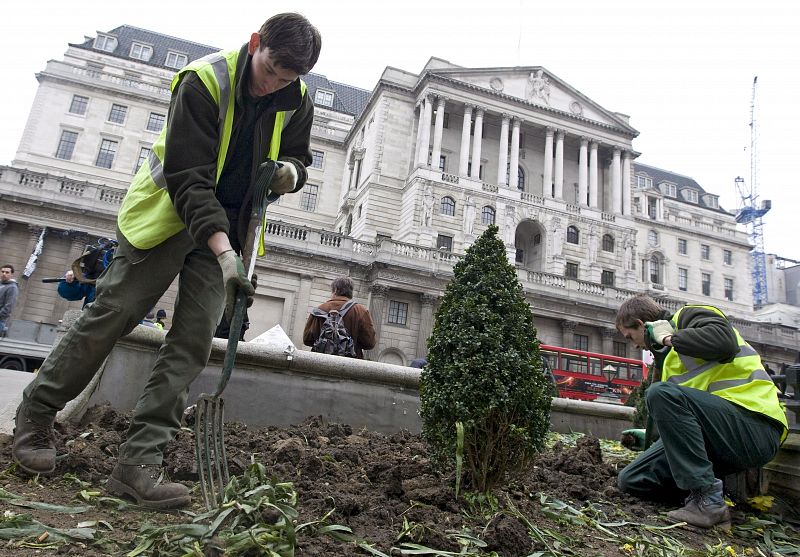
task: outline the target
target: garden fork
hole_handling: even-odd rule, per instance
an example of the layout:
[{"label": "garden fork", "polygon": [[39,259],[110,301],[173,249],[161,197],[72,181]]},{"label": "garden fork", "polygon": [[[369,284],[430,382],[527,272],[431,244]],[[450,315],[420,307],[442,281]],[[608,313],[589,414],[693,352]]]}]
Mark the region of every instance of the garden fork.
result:
[{"label": "garden fork", "polygon": [[[241,291],[237,293],[233,315],[231,320],[226,351],[221,376],[215,392],[211,395],[205,393],[200,395],[195,406],[194,439],[198,474],[203,497],[206,507],[210,510],[220,505],[223,501],[225,488],[229,481],[229,472],[227,463],[224,439],[224,401],[221,396],[231,375],[243,324],[246,304],[246,295]],[[264,224],[267,205],[276,199],[278,195],[268,195],[270,183],[278,166],[274,161],[268,160],[260,165],[257,179],[253,191],[253,200],[246,240],[243,246],[243,265],[246,271],[246,276],[252,277]]]}]

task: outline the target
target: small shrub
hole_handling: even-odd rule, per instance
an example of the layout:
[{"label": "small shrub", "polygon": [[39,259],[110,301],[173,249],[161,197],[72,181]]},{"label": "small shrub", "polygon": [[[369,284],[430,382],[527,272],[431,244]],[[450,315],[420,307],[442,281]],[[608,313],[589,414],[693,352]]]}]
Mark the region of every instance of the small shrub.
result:
[{"label": "small shrub", "polygon": [[508,474],[514,474],[524,469],[534,454],[542,448],[549,427],[550,385],[542,370],[532,312],[525,299],[514,268],[508,261],[504,244],[497,236],[498,227],[490,226],[455,267],[453,279],[446,289],[428,344],[428,364],[422,373],[420,389],[420,412],[422,420],[422,434],[428,446],[433,463],[441,469],[452,468],[456,455],[456,422],[464,425],[463,455],[465,482],[477,491],[486,493]]}]

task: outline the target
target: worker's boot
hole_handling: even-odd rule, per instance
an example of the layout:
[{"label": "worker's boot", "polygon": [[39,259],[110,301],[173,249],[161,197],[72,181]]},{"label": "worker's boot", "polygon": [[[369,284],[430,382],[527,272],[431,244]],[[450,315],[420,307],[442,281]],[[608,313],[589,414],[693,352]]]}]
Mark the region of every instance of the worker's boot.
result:
[{"label": "worker's boot", "polygon": [[144,465],[128,465],[117,463],[107,482],[107,489],[112,493],[118,496],[127,495],[133,498],[139,506],[156,509],[169,509],[183,507],[190,504],[191,498],[187,487],[179,483],[165,482],[165,474],[161,466],[156,464]]},{"label": "worker's boot", "polygon": [[15,420],[14,439],[12,450],[12,459],[24,470],[33,474],[48,474],[54,471],[56,464],[56,451],[54,442],[53,417],[38,418],[36,422],[30,418],[23,403],[18,407]]},{"label": "worker's boot", "polygon": [[714,483],[703,488],[692,490],[683,507],[666,514],[674,522],[684,522],[702,528],[710,528],[717,525],[723,526],[730,523],[730,514],[723,495],[723,485],[721,480],[715,479]]}]

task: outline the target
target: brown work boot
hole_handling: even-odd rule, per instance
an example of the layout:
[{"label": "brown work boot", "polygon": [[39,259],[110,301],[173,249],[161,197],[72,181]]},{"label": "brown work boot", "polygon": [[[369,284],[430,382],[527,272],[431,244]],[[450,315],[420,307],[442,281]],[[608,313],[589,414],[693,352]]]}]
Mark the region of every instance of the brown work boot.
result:
[{"label": "brown work boot", "polygon": [[710,528],[714,526],[725,526],[730,524],[730,515],[728,507],[724,499],[722,481],[717,478],[714,483],[702,489],[692,490],[683,507],[666,514],[673,522],[683,522],[701,528]]},{"label": "brown work boot", "polygon": [[191,498],[187,487],[179,483],[165,482],[165,473],[160,465],[126,465],[118,463],[112,472],[107,483],[107,490],[118,496],[127,495],[133,498],[139,506],[155,509],[169,509],[183,507],[190,504]]},{"label": "brown work boot", "polygon": [[12,459],[24,470],[33,474],[48,474],[53,472],[56,465],[55,461],[56,453],[54,441],[53,418],[45,418],[39,422],[32,421],[21,403],[15,418],[14,440],[12,448]]}]

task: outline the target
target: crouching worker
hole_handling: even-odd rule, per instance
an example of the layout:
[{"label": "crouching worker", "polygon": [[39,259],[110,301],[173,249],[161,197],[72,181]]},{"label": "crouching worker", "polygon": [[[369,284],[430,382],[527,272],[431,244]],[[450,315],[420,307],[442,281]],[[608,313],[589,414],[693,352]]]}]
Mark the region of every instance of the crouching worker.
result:
[{"label": "crouching worker", "polygon": [[662,379],[650,385],[645,394],[648,411],[661,437],[620,472],[617,483],[621,490],[635,496],[673,503],[686,496],[683,507],[668,513],[669,519],[705,528],[730,521],[729,512],[723,497],[722,476],[769,463],[788,433],[786,416],[778,401],[776,388],[763,367],[759,355],[747,344],[721,311],[711,306],[686,305],[671,316],[649,297],[642,295],[625,300],[616,317],[616,328],[628,339],[641,348],[651,350]]},{"label": "crouching worker", "polygon": [[158,352],[157,360],[134,410],[126,437],[106,487],[114,494],[132,497],[141,506],[159,509],[180,507],[191,503],[188,487],[164,480],[162,473],[163,450],[178,432],[190,385],[208,363],[214,331],[224,310],[231,315],[237,291],[251,297],[255,293],[237,252],[242,250],[259,168],[268,159],[279,161],[270,186],[273,195],[295,192],[303,188],[312,159],[309,146],[314,106],[299,75],[308,73],[317,61],[321,46],[320,32],[301,15],[288,13],[273,16],[239,49],[216,53],[187,64],[173,78],[167,123],[133,181],[119,210],[116,235],[119,243],[110,265],[96,283],[96,296],[43,363],[35,379],[28,385],[17,411],[12,457],[21,468],[32,473],[52,473],[56,466],[53,425],[56,413],[85,388],[118,339],[133,330],[179,275],[177,296],[170,330]]}]

